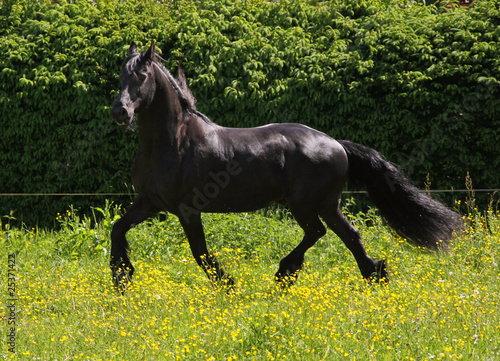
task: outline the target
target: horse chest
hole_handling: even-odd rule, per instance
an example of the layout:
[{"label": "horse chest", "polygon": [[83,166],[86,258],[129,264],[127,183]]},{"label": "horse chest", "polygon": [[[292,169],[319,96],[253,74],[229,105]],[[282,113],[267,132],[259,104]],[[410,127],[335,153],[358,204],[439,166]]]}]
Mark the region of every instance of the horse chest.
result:
[{"label": "horse chest", "polygon": [[155,203],[161,203],[161,208],[171,208],[175,202],[177,185],[176,180],[179,176],[179,162],[172,157],[166,157],[162,160],[143,157],[137,155],[132,168],[132,180],[135,188],[140,195],[149,199]]}]

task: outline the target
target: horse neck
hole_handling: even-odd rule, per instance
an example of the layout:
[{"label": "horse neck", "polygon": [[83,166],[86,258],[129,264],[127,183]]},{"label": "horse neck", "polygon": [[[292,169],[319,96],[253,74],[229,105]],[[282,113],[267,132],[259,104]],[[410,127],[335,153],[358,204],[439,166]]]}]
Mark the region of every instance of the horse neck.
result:
[{"label": "horse neck", "polygon": [[187,110],[183,108],[181,102],[172,82],[175,79],[168,79],[159,66],[155,65],[155,79],[156,83],[155,94],[151,103],[144,111],[139,114],[139,150],[152,157],[154,153],[163,154],[168,151],[178,151],[184,144],[189,143],[189,139],[193,132],[197,133],[204,132],[207,127],[201,126],[202,121]]}]

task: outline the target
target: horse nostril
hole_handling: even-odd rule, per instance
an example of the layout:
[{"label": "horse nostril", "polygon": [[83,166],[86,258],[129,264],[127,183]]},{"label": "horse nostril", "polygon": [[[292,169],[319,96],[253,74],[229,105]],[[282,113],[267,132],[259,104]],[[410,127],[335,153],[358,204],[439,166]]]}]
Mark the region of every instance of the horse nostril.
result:
[{"label": "horse nostril", "polygon": [[112,117],[118,122],[122,122],[126,120],[128,117],[128,113],[126,109],[121,105],[117,105],[119,106],[113,106],[111,113],[112,113]]},{"label": "horse nostril", "polygon": [[121,119],[123,119],[127,117],[128,117],[128,113],[125,108],[120,108],[118,112],[118,116],[119,115]]}]

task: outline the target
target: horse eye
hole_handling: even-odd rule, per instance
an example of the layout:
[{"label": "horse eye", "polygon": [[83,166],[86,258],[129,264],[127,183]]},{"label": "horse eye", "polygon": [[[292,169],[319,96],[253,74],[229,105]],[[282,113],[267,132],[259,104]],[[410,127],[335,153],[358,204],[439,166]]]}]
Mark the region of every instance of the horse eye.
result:
[{"label": "horse eye", "polygon": [[138,81],[143,82],[147,79],[147,74],[141,73],[136,73],[135,75]]}]

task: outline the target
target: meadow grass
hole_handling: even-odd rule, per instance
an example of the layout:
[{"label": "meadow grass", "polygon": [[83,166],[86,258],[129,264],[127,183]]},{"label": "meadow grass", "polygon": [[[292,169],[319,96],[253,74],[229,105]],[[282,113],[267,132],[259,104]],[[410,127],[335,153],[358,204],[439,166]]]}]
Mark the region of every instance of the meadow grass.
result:
[{"label": "meadow grass", "polygon": [[[306,254],[306,264],[295,285],[287,290],[277,287],[272,279],[280,259],[298,243],[303,232],[287,215],[277,218],[254,214],[204,215],[208,244],[237,283],[233,292],[212,285],[193,259],[177,218],[171,215],[166,221],[152,220],[130,231],[131,258],[136,268],[133,284],[122,297],[112,286],[108,260],[110,228],[121,212],[119,208],[109,206],[98,211],[105,217],[97,222],[91,217],[80,216],[72,208],[58,217],[61,227],[56,231],[5,228],[0,234],[2,262],[7,265],[8,255],[14,253],[16,280],[15,353],[8,351],[7,338],[9,313],[3,317],[1,357],[5,359],[38,360],[455,360],[500,360],[500,265],[500,213],[491,212],[469,216],[467,232],[453,240],[453,251],[448,254],[431,253],[408,244],[388,229],[374,212],[350,217],[361,232],[368,252],[374,257],[387,259],[391,278],[388,285],[367,284],[360,276],[352,255],[331,231]],[[8,303],[6,275],[3,271],[0,284],[4,306]]]}]

